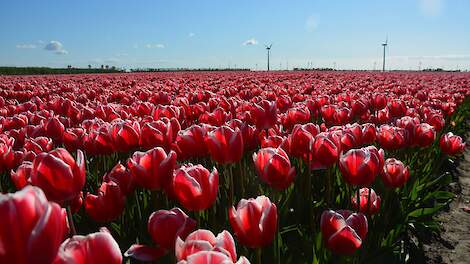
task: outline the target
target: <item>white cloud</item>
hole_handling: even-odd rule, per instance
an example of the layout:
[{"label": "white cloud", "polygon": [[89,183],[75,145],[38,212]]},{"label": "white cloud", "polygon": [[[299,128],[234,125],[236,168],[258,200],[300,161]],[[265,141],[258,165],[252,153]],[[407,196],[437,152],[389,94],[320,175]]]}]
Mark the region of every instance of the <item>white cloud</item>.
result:
[{"label": "white cloud", "polygon": [[18,44],[17,43],[16,48],[21,49],[35,49],[37,46],[34,44]]},{"label": "white cloud", "polygon": [[150,49],[151,48],[163,48],[166,46],[163,44],[146,44],[145,47]]},{"label": "white cloud", "polygon": [[54,41],[51,41],[47,44],[45,45],[44,49],[49,51],[53,51],[55,54],[62,55],[68,54],[68,51],[63,48],[63,44],[61,42],[53,40]]},{"label": "white cloud", "polygon": [[427,16],[437,16],[441,13],[443,8],[444,0],[419,0],[419,7],[422,13]]},{"label": "white cloud", "polygon": [[51,41],[47,44],[46,45],[44,48],[45,50],[54,51],[62,50],[63,48],[63,44],[61,42],[57,41],[53,41],[55,40]]},{"label": "white cloud", "polygon": [[195,36],[195,33],[192,32],[188,34],[188,37],[191,38]]},{"label": "white cloud", "polygon": [[319,24],[319,20],[317,16],[313,15],[310,15],[307,19],[305,23],[305,27],[308,32],[312,32],[316,30],[317,29]]},{"label": "white cloud", "polygon": [[250,39],[249,39],[243,42],[242,45],[246,46],[251,45],[257,45],[258,43],[258,41],[256,39],[252,38]]}]

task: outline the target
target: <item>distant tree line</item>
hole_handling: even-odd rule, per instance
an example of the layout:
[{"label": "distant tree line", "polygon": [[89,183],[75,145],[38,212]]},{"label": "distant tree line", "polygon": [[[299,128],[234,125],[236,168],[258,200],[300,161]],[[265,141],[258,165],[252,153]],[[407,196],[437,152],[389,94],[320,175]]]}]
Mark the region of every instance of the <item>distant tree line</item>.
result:
[{"label": "distant tree line", "polygon": [[88,74],[95,73],[114,73],[123,72],[124,70],[113,67],[108,66],[100,68],[90,68],[92,67],[84,68],[74,68],[70,65],[65,68],[60,68],[38,67],[0,67],[0,75],[25,75],[48,74],[71,74],[90,73]]}]

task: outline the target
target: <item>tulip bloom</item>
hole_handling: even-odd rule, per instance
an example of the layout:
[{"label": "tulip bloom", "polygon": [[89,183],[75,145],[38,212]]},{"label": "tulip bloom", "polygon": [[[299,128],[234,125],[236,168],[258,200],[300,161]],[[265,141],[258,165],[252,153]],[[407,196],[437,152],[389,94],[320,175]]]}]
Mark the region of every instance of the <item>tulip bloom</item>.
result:
[{"label": "tulip bloom", "polygon": [[88,215],[94,220],[98,222],[108,222],[112,221],[121,215],[125,205],[125,197],[122,193],[119,186],[115,182],[111,181],[102,183],[98,191],[98,195],[87,193],[85,201],[85,209]]},{"label": "tulip bloom", "polygon": [[340,137],[336,135],[331,132],[322,132],[315,137],[315,141],[311,144],[310,149],[312,152],[314,161],[318,161],[321,165],[326,167],[335,164],[338,160],[340,153],[341,145],[340,141]]},{"label": "tulip bloom", "polygon": [[136,152],[127,160],[128,167],[132,175],[138,186],[151,190],[157,190],[163,188],[171,188],[171,178],[176,162],[176,154],[174,151],[170,151],[168,155],[165,152],[162,147],[157,147],[145,152]]},{"label": "tulip bloom", "polygon": [[83,146],[83,138],[85,134],[86,134],[84,129],[82,128],[70,128],[66,130],[65,131],[63,135],[63,140],[65,148],[69,151],[76,151],[77,149],[81,149]]},{"label": "tulip bloom", "polygon": [[381,176],[384,185],[390,188],[397,188],[401,187],[408,181],[409,177],[409,171],[408,167],[404,165],[401,161],[393,158],[388,158],[385,162]]},{"label": "tulip bloom", "polygon": [[387,125],[382,125],[379,129],[377,136],[377,140],[381,147],[382,147],[387,150],[395,150],[404,147],[408,141],[407,138],[407,134],[405,129],[397,127],[395,127]]},{"label": "tulip bloom", "polygon": [[377,150],[374,146],[370,146],[366,148],[356,149],[352,149],[341,155],[339,162],[339,168],[345,181],[351,185],[366,186],[370,185],[374,181],[377,174],[381,171],[383,164],[382,159],[383,161],[383,150]]},{"label": "tulip bloom", "polygon": [[322,213],[320,225],[322,236],[327,248],[336,253],[341,254],[350,255],[354,253],[357,249],[361,247],[362,241],[365,239],[368,229],[367,217],[361,213],[353,213],[347,210],[340,210],[336,212],[332,210],[327,210]]},{"label": "tulip bloom", "polygon": [[114,166],[110,172],[103,176],[103,180],[104,182],[108,182],[112,181],[119,185],[122,194],[126,196],[134,192],[135,187],[135,183],[133,178],[131,174],[127,168],[120,163],[119,163]]},{"label": "tulip bloom", "polygon": [[185,240],[189,233],[193,231],[196,227],[196,221],[186,215],[180,208],[174,208],[170,210],[160,210],[155,212],[150,215],[148,222],[148,231],[152,238],[155,243],[161,247],[170,250],[174,249],[176,238],[179,237]]},{"label": "tulip bloom", "polygon": [[19,190],[23,188],[27,185],[31,184],[30,175],[31,177],[31,172],[33,165],[30,161],[25,161],[17,168],[16,172],[12,170],[10,174],[12,182],[14,183],[15,187]]},{"label": "tulip bloom", "polygon": [[320,129],[317,125],[310,123],[304,125],[296,124],[293,129],[290,138],[291,150],[291,154],[297,157],[302,157],[308,160],[309,147],[315,136],[320,133]]},{"label": "tulip bloom", "polygon": [[83,153],[81,150],[77,150],[77,159],[75,160],[68,151],[62,148],[58,148],[47,153],[41,153],[37,155],[33,162],[33,166],[31,172],[31,183],[42,188],[49,200],[60,202],[69,200],[77,196],[82,189],[85,183],[85,162]]},{"label": "tulip bloom", "polygon": [[44,125],[46,133],[47,136],[55,140],[62,140],[65,128],[64,126],[57,117],[53,117],[49,119]]},{"label": "tulip bloom", "polygon": [[175,252],[176,257],[178,261],[187,260],[190,256],[202,251],[213,251],[222,253],[228,257],[231,261],[230,263],[236,262],[237,256],[236,249],[234,240],[232,236],[229,232],[225,230],[220,233],[215,237],[213,233],[208,230],[200,229],[190,233],[184,241],[179,237],[176,239]]},{"label": "tulip bloom", "polygon": [[[359,189],[360,203],[358,207],[357,196],[357,190],[356,192],[351,198],[351,203],[352,201],[353,208],[359,209],[359,212],[364,213],[370,215],[376,214],[379,210],[380,209],[381,199],[372,188],[363,188]],[[370,203],[369,200],[369,196],[370,198]]]},{"label": "tulip bloom", "polygon": [[48,202],[43,192],[39,187],[28,186],[23,189],[13,194],[0,195],[0,263],[7,263],[27,264],[32,263],[51,263],[54,259],[67,230],[66,213],[59,205],[53,202]]},{"label": "tulip bloom", "polygon": [[236,209],[232,206],[229,210],[229,220],[233,230],[240,243],[251,248],[258,248],[263,247],[271,243],[273,240],[277,230],[277,209],[275,204],[270,201],[268,197],[264,196],[259,196],[255,199],[251,198],[249,200],[243,199],[239,202]]},{"label": "tulip bloom", "polygon": [[254,120],[254,122],[257,128],[261,130],[266,129],[268,129],[276,125],[277,121],[277,110],[276,103],[265,100],[263,100],[258,104],[254,104],[253,108],[252,106],[251,114]]},{"label": "tulip bloom", "polygon": [[191,211],[199,211],[207,209],[215,202],[218,191],[219,177],[217,169],[213,168],[212,173],[201,165],[196,165],[188,164],[182,166],[174,172],[173,181],[173,187],[174,193],[179,202],[187,209]]},{"label": "tulip bloom", "polygon": [[135,148],[139,145],[139,132],[135,128],[128,124],[123,122],[119,122],[112,125],[110,133],[113,140],[113,144],[116,150],[122,152],[126,152],[131,150]]},{"label": "tulip bloom", "polygon": [[57,255],[53,263],[54,264],[64,264],[75,263],[80,264],[93,263],[122,264],[122,257],[119,246],[107,229],[103,228],[99,232],[90,234],[86,236],[81,236],[77,235],[64,241],[60,247]]},{"label": "tulip bloom", "polygon": [[212,127],[207,125],[193,125],[185,130],[179,131],[175,142],[178,149],[178,159],[183,159],[193,157],[202,157],[208,155],[208,150],[206,145],[204,139],[208,132]]},{"label": "tulip bloom", "polygon": [[178,262],[178,264],[233,264],[231,263],[238,264],[250,264],[250,262],[243,256],[241,256],[239,260],[235,263],[232,260],[229,256],[220,252],[212,251],[200,251],[187,257],[187,260],[183,260]]},{"label": "tulip bloom", "polygon": [[440,149],[445,153],[448,155],[458,155],[463,153],[465,149],[465,143],[461,137],[453,134],[452,132],[448,132],[441,137],[440,142]]},{"label": "tulip bloom", "polygon": [[149,218],[147,228],[152,240],[158,245],[152,246],[134,244],[123,254],[127,257],[131,257],[141,261],[155,261],[168,252],[174,249],[177,237],[184,239],[195,229],[197,224],[196,221],[188,217],[180,208],[174,208],[170,210],[160,210],[153,213]]},{"label": "tulip bloom", "polygon": [[414,138],[414,143],[421,147],[426,147],[431,145],[434,141],[436,137],[436,133],[434,128],[430,125],[426,123],[423,123],[416,125],[415,129]]},{"label": "tulip bloom", "polygon": [[295,177],[295,168],[291,166],[289,158],[286,152],[282,148],[278,147],[279,148],[264,148],[253,154],[253,159],[255,166],[257,172],[262,181],[276,189],[282,190],[288,187],[293,181]]},{"label": "tulip bloom", "polygon": [[237,162],[241,159],[243,154],[244,148],[243,140],[241,132],[238,128],[234,129],[227,126],[222,126],[217,128],[212,131],[207,133],[205,140],[205,142],[208,148],[211,158],[215,161],[222,164],[233,163]]}]

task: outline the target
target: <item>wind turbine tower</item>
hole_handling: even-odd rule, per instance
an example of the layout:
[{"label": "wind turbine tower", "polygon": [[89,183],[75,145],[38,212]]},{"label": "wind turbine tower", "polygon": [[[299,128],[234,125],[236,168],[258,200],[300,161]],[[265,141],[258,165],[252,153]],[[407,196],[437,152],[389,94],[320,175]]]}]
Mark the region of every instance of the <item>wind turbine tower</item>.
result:
[{"label": "wind turbine tower", "polygon": [[267,52],[267,71],[271,70],[270,69],[270,50],[272,46],[272,44],[268,44],[270,45],[265,45]]},{"label": "wind turbine tower", "polygon": [[383,72],[385,72],[385,62],[386,52],[386,48],[388,44],[388,37],[387,37],[385,42],[381,44],[383,47]]}]

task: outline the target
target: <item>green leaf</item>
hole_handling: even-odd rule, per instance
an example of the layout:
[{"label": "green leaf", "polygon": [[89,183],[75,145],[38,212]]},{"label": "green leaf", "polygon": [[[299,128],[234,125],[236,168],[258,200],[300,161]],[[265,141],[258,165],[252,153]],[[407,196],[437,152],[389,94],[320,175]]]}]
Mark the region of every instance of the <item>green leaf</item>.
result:
[{"label": "green leaf", "polygon": [[426,207],[424,208],[420,208],[413,211],[408,214],[408,217],[415,217],[415,218],[427,216],[432,215],[437,212],[443,207],[446,205],[444,204],[438,204],[440,205],[430,208]]}]

